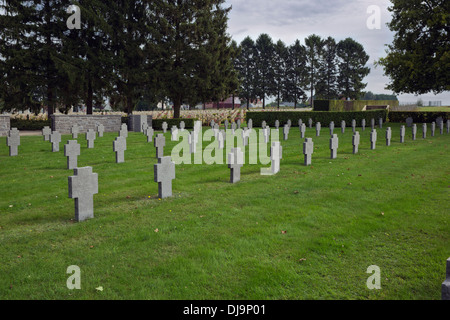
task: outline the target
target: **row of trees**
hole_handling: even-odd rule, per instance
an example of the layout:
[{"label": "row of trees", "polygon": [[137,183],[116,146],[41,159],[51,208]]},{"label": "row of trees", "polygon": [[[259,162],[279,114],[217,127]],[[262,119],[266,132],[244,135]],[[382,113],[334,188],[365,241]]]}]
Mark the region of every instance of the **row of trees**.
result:
[{"label": "row of trees", "polygon": [[[167,97],[174,103],[175,117],[179,116],[180,107],[183,102],[216,101],[224,98],[238,86],[237,75],[233,65],[234,53],[227,30],[228,13],[232,8],[224,8],[224,0],[117,0],[113,1],[83,0],[71,2],[80,9],[78,16],[76,10],[69,10],[67,1],[57,0],[12,1],[0,0],[0,95],[5,108],[40,110],[42,104],[48,106],[48,113],[52,114],[56,107],[86,104],[88,114],[92,113],[94,105],[102,105],[107,98],[113,107],[120,107],[130,113],[142,97],[157,102]],[[68,25],[80,17],[80,29],[70,29]]]},{"label": "row of trees", "polygon": [[239,46],[238,56],[235,62],[235,66],[239,73],[241,82],[239,94],[247,103],[258,98],[262,99],[264,107],[266,96],[275,96],[278,104],[282,101],[298,102],[306,98],[308,90],[309,96],[322,99],[336,99],[340,97],[357,99],[367,84],[363,83],[364,77],[368,75],[370,70],[366,65],[369,58],[362,45],[350,38],[337,42],[331,37],[324,39],[314,34],[306,38],[303,46],[298,39],[293,45],[288,46],[279,39],[275,44],[268,34],[261,34],[255,41],[248,37],[243,40]]}]

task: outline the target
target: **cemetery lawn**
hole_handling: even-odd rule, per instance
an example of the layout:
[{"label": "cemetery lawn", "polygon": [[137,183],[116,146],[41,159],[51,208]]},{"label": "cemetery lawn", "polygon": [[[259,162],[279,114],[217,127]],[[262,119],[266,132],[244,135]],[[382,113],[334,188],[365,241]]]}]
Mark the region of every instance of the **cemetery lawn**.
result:
[{"label": "cemetery lawn", "polygon": [[[370,150],[369,129],[361,132],[360,153],[353,156],[351,127],[343,134],[336,128],[339,138],[338,159],[330,160],[328,128],[322,128],[321,137],[315,137],[315,129],[307,129],[307,137],[313,138],[315,149],[311,167],[303,167],[302,142],[298,127],[292,127],[288,141],[281,140],[283,151],[280,172],[274,176],[260,176],[260,169],[270,165],[246,165],[242,168],[241,182],[235,185],[229,183],[230,171],[226,165],[177,165],[172,198],[158,200],[158,184],[153,181],[153,166],[156,162],[154,144],[148,144],[143,134],[129,132],[124,164],[116,164],[112,145],[117,133],[105,133],[104,137],[95,139],[95,149],[88,149],[83,134],[77,139],[81,145],[80,167],[91,166],[99,177],[99,194],[94,196],[95,218],[81,223],[74,222],[74,200],[68,198],[68,178],[74,172],[65,168],[64,145],[72,136],[64,135],[58,153],[51,153],[51,144],[39,136],[22,136],[18,157],[9,157],[5,137],[0,137],[0,299],[165,299],[172,300],[235,299],[239,300],[368,299],[382,300],[393,299],[440,299],[446,259],[450,257],[450,218],[449,214],[450,162],[450,134],[437,135],[423,140],[420,125],[417,140],[411,142],[411,129],[407,128],[406,144],[399,144],[400,124],[385,124],[385,128],[378,130],[377,150]],[[73,264],[81,269],[81,290],[69,290],[65,284],[70,275],[65,272]],[[369,290],[365,284],[370,276],[366,271],[373,264],[381,269],[381,290]],[[384,135],[388,125],[393,128],[392,146],[385,147]],[[169,131],[166,135],[165,156],[178,142],[171,142]]]}]

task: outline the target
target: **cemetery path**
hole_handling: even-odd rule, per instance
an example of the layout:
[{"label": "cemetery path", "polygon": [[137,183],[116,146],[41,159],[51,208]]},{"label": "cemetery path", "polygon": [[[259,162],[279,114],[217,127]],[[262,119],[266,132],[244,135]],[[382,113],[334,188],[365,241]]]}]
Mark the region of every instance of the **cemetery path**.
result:
[{"label": "cemetery path", "polygon": [[41,130],[27,131],[23,130],[25,131],[20,131],[20,136],[37,136],[42,135],[42,131]]}]

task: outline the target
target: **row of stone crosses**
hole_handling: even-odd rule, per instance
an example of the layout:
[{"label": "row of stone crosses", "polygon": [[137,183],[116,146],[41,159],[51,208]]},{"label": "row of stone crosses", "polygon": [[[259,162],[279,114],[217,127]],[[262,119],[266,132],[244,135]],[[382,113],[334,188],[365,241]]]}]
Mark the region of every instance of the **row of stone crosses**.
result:
[{"label": "row of stone crosses", "polygon": [[[93,217],[93,195],[98,193],[98,175],[92,171],[92,167],[78,168],[77,158],[80,154],[80,146],[76,140],[69,140],[63,149],[67,160],[67,169],[74,169],[74,176],[69,177],[69,197],[75,199],[75,221],[83,221]],[[158,183],[158,192],[159,198],[167,198],[172,196],[172,181],[175,177],[175,165],[170,156],[164,156],[165,136],[159,133],[153,141],[154,130],[145,123],[141,131],[147,136],[147,142],[154,142],[158,163],[154,165],[154,181]],[[240,181],[240,170],[244,163],[244,154],[240,148],[232,148],[228,156],[228,166],[230,170],[230,183],[236,183]],[[262,175],[273,175],[278,173],[280,169],[280,161],[282,157],[282,147],[279,141],[273,141],[271,147],[271,168],[265,168],[260,171]],[[113,144],[113,149],[116,154],[116,163],[124,163],[124,154],[128,132],[127,125],[123,124]],[[312,138],[305,138],[306,126],[300,118],[299,125],[301,137],[306,140],[303,144],[304,164],[307,166],[311,165],[311,159],[314,149]],[[59,145],[61,141],[61,134],[56,131],[52,131],[48,126],[41,131],[45,141],[51,141],[53,152],[59,152]],[[17,128],[12,128],[7,137],[7,144],[10,148],[10,156],[17,156],[20,143],[20,136]],[[202,129],[202,122],[196,121],[193,130],[189,135],[190,152],[195,153],[199,135]],[[97,127],[97,132],[90,128],[86,134],[87,148],[94,148],[95,136],[103,137],[104,127],[100,123]],[[331,159],[337,158],[338,137],[334,132],[335,126],[333,121],[329,124],[330,136]],[[210,125],[215,132],[215,136],[219,143],[219,148],[224,149],[225,130],[219,130],[219,125],[212,121]],[[356,128],[356,121],[352,120],[353,140],[353,154],[358,153],[358,147],[360,143],[360,136]],[[248,145],[249,131],[254,128],[250,118],[242,132],[243,146]],[[375,149],[377,140],[377,132],[375,128],[375,120],[372,119],[371,124],[372,130],[370,134],[371,150]],[[269,143],[270,128],[264,120],[262,124],[265,143]],[[283,129],[284,140],[288,139],[291,122],[289,119]],[[392,138],[392,131],[389,126],[386,131],[386,145],[389,146]],[[78,139],[79,127],[75,125],[71,129],[72,139]],[[178,127],[172,126],[172,141],[178,141]],[[400,127],[400,142],[405,143],[405,126]],[[412,131],[412,139],[416,140],[417,130],[417,125],[411,123]],[[240,129],[241,124],[239,120],[231,125],[233,135],[236,129]],[[437,120],[441,135],[444,130],[442,118]],[[424,123],[422,127],[423,138],[426,138],[428,124]],[[431,127],[431,136],[435,136],[436,122],[432,122]],[[320,136],[321,124],[316,122],[316,136]],[[345,133],[346,123],[341,121],[341,132]],[[167,132],[168,125],[165,121],[162,126],[163,132]],[[180,124],[180,131],[186,130],[183,120]],[[450,120],[447,120],[447,133],[450,133]],[[364,118],[361,124],[364,132],[366,124]],[[379,122],[380,129],[383,127],[383,121],[380,117]],[[275,123],[275,128],[280,128],[278,119]],[[225,120],[225,129],[229,129],[229,123]],[[312,128],[312,119],[309,119],[309,127]]]}]

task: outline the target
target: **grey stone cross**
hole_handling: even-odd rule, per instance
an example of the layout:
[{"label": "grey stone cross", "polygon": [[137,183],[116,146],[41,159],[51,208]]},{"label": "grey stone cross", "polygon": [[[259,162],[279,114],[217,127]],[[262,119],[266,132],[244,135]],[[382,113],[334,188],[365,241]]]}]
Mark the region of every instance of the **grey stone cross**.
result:
[{"label": "grey stone cross", "polygon": [[147,127],[146,131],[144,131],[144,132],[147,137],[147,142],[149,143],[153,142],[153,137],[154,131],[152,127]]},{"label": "grey stone cross", "polygon": [[119,136],[126,138],[128,137],[128,128],[126,124],[122,124],[121,127],[120,131],[119,132]]},{"label": "grey stone cross", "polygon": [[154,140],[154,145],[156,148],[156,156],[157,158],[161,158],[164,157],[164,148],[166,143],[165,142],[165,138],[163,134],[158,134],[156,138]]},{"label": "grey stone cross", "polygon": [[75,139],[79,138],[78,137],[79,132],[79,128],[77,124],[74,124],[71,129],[72,138]]},{"label": "grey stone cross", "polygon": [[98,174],[92,172],[92,167],[86,167],[82,168],[74,168],[74,176],[70,176],[68,180],[69,198],[75,199],[75,221],[83,221],[94,217],[93,195],[98,193]]},{"label": "grey stone cross", "polygon": [[116,163],[123,163],[124,161],[124,152],[127,148],[126,142],[126,138],[122,137],[118,136],[120,137],[116,137],[115,141],[113,143],[113,150],[116,154]]},{"label": "grey stone cross", "polygon": [[382,129],[383,127],[383,118],[379,118],[379,128]]},{"label": "grey stone cross", "polygon": [[364,119],[363,118],[361,122],[362,130],[363,131],[365,131],[366,124],[366,120]]},{"label": "grey stone cross", "polygon": [[412,139],[413,141],[416,140],[417,130],[417,126],[416,124],[412,124]]},{"label": "grey stone cross", "polygon": [[104,135],[104,126],[103,124],[99,124],[97,127],[98,137],[103,137]]},{"label": "grey stone cross", "polygon": [[321,128],[321,124],[322,123],[318,122],[316,124],[316,136],[319,137],[320,135]]},{"label": "grey stone cross", "polygon": [[52,152],[59,152],[59,145],[61,141],[61,134],[57,131],[53,131],[51,135],[50,136],[50,141],[52,144]]},{"label": "grey stone cross", "polygon": [[288,124],[286,124],[283,129],[284,140],[286,140],[284,141],[288,140],[289,132],[290,128]]},{"label": "grey stone cross", "polygon": [[307,166],[311,165],[311,161],[312,155],[314,151],[314,144],[312,140],[312,138],[306,138],[305,142],[303,144],[303,153],[305,157],[305,161],[304,162],[305,166]]},{"label": "grey stone cross", "polygon": [[172,161],[170,156],[158,158],[158,164],[154,164],[154,181],[158,183],[158,190],[159,198],[164,199],[172,196],[172,182],[175,178],[175,163]]},{"label": "grey stone cross", "polygon": [[252,119],[250,119],[247,121],[247,125],[248,129],[253,129],[253,123]]},{"label": "grey stone cross", "polygon": [[341,122],[341,133],[345,133],[346,125],[346,123],[343,119]]},{"label": "grey stone cross", "polygon": [[180,130],[183,131],[185,130],[185,123],[186,122],[182,121],[180,123]]},{"label": "grey stone cross", "polygon": [[392,135],[392,131],[391,127],[388,127],[386,130],[386,146],[390,146],[391,144]]},{"label": "grey stone cross", "polygon": [[243,153],[240,148],[232,148],[230,153],[228,155],[228,168],[230,168],[230,183],[236,183],[240,181],[240,177],[241,167],[243,167],[244,160],[244,156]]},{"label": "grey stone cross", "polygon": [[168,128],[168,126],[167,122],[163,122],[162,127],[164,133],[166,133]]},{"label": "grey stone cross", "polygon": [[426,139],[427,131],[427,124],[425,123],[423,123],[422,127],[423,139]]},{"label": "grey stone cross", "polygon": [[16,128],[12,128],[8,133],[8,135],[6,139],[6,143],[9,148],[9,156],[17,156],[18,154],[18,147],[20,144],[20,134],[18,129]]},{"label": "grey stone cross", "polygon": [[353,154],[357,154],[359,150],[360,139],[360,135],[358,131],[356,131],[353,136],[352,139],[353,150]]},{"label": "grey stone cross", "polygon": [[330,138],[330,145],[331,155],[331,159],[336,159],[337,157],[337,152],[339,141],[338,136],[336,134],[332,134],[334,135]]},{"label": "grey stone cross", "polygon": [[298,121],[298,125],[300,128],[303,123],[302,119],[299,119]]},{"label": "grey stone cross", "polygon": [[279,120],[276,120],[275,123],[275,128],[278,129],[279,129]]},{"label": "grey stone cross", "polygon": [[376,129],[372,129],[371,133],[370,134],[371,150],[375,150],[376,148],[377,137],[377,133]]},{"label": "grey stone cross", "polygon": [[44,138],[44,141],[48,141],[50,140],[51,130],[49,126],[45,126],[42,130],[42,134]]},{"label": "grey stone cross", "polygon": [[356,131],[356,121],[354,118],[352,121],[352,126],[351,124],[352,128],[352,132],[355,133]]},{"label": "grey stone cross", "polygon": [[69,140],[65,146],[64,147],[64,154],[67,158],[67,169],[71,170],[76,168],[78,166],[77,161],[77,159],[80,154],[80,146],[76,140]]},{"label": "grey stone cross", "polygon": [[306,130],[306,126],[303,122],[300,127],[301,138],[304,139],[305,137]]},{"label": "grey stone cross", "polygon": [[331,121],[329,127],[330,132],[330,136],[332,136],[334,134],[334,130],[335,126],[334,121]]},{"label": "grey stone cross", "polygon": [[308,121],[309,127],[311,130],[313,123],[313,121],[310,117]]},{"label": "grey stone cross", "polygon": [[94,147],[94,142],[96,138],[96,133],[93,129],[89,129],[87,133],[86,132],[87,148],[89,149],[93,149]]},{"label": "grey stone cross", "polygon": [[403,124],[400,128],[400,143],[404,143],[405,141],[406,128]]},{"label": "grey stone cross", "polygon": [[431,127],[431,136],[433,137],[435,136],[436,124],[435,122],[432,122]]},{"label": "grey stone cross", "polygon": [[265,129],[267,125],[266,121],[262,121],[262,129]]},{"label": "grey stone cross", "polygon": [[375,120],[373,117],[371,120],[371,126],[372,130],[375,129]]},{"label": "grey stone cross", "polygon": [[224,122],[225,129],[228,129],[229,127],[229,121],[226,119]]}]

